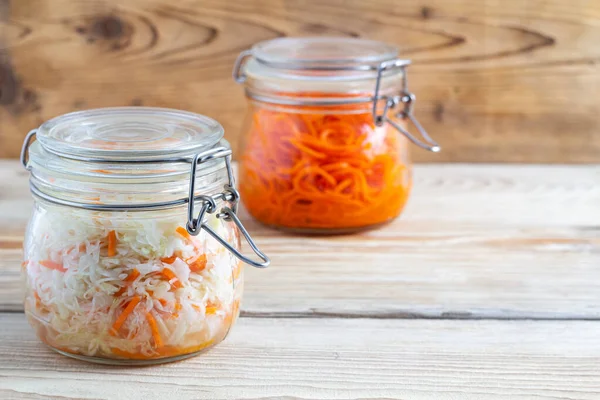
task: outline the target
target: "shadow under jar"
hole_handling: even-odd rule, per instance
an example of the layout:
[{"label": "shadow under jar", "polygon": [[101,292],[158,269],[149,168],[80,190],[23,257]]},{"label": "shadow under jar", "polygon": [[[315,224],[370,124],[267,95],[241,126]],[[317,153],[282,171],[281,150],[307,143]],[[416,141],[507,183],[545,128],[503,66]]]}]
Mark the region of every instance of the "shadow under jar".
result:
[{"label": "shadow under jar", "polygon": [[[41,341],[60,353],[88,361],[111,364],[149,364],[172,361],[193,355],[223,341],[238,316],[243,287],[242,260],[257,267],[266,267],[270,261],[256,247],[235,214],[238,198],[231,171],[229,144],[223,140],[223,129],[216,121],[200,115],[175,110],[125,107],[91,110],[67,114],[48,121],[27,136],[20,159],[31,173],[30,186],[34,199],[34,209],[25,236],[23,274],[26,288],[25,313]],[[253,261],[240,254],[241,232],[262,261]]]},{"label": "shadow under jar", "polygon": [[[412,109],[415,98],[408,90],[405,68],[410,61],[398,59],[398,49],[384,43],[360,39],[340,38],[282,38],[259,43],[238,57],[233,73],[235,81],[245,84],[245,91],[250,104],[243,134],[243,146],[240,162],[240,190],[246,209],[260,222],[279,229],[303,233],[344,233],[368,229],[390,221],[400,214],[407,200],[411,186],[411,167],[407,140],[435,153],[441,149],[427,134],[413,116]],[[406,129],[408,121],[422,134],[419,140]]]}]

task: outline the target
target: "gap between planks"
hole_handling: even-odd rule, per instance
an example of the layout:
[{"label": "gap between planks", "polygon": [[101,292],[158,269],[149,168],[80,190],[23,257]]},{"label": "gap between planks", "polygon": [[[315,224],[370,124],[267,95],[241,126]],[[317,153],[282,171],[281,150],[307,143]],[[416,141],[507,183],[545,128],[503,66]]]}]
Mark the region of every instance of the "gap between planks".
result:
[{"label": "gap between planks", "polygon": [[[440,315],[409,312],[401,312],[385,313],[379,312],[375,313],[339,312],[321,312],[317,311],[299,312],[264,312],[246,311],[242,310],[240,313],[240,318],[249,319],[347,319],[398,320],[426,320],[449,321],[552,321],[567,321],[600,321],[600,317],[572,316],[564,316],[560,315],[554,316],[481,316],[457,312],[445,312]],[[23,310],[17,309],[6,309],[0,311],[0,313],[7,314],[24,314]]]}]

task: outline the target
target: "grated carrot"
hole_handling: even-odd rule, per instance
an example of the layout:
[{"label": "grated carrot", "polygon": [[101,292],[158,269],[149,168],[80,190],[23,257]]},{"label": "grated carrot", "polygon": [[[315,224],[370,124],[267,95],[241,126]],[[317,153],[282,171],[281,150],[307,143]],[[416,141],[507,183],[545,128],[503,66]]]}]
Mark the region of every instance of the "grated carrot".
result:
[{"label": "grated carrot", "polygon": [[190,271],[195,272],[200,272],[205,269],[205,268],[207,264],[207,258],[205,254],[202,254],[199,256],[194,260],[188,263]]},{"label": "grated carrot", "polygon": [[166,307],[168,305],[168,301],[167,303],[166,299],[161,298],[157,300],[159,301],[159,302],[162,306]]},{"label": "grated carrot", "polygon": [[173,256],[161,258],[161,262],[168,264],[172,264],[178,257],[175,255],[171,255]]},{"label": "grated carrot", "polygon": [[[384,222],[397,216],[406,202],[411,184],[407,163],[404,159],[404,144],[390,124],[376,128],[371,113],[353,104],[346,110],[332,110],[328,112],[316,112],[312,109],[259,108],[255,110],[245,151],[240,160],[240,192],[248,211],[257,219],[268,225],[300,229],[354,229]],[[325,96],[318,93],[306,93],[299,96]]]},{"label": "grated carrot", "polygon": [[164,268],[162,272],[162,274],[171,284],[174,288],[178,289],[183,287],[182,283],[179,280],[172,270],[168,269],[169,268]]},{"label": "grated carrot", "polygon": [[38,293],[36,292],[38,291],[33,291],[36,303],[36,307],[38,307],[39,308],[41,303],[41,299]]},{"label": "grated carrot", "polygon": [[180,226],[176,228],[176,232],[179,234],[184,238],[190,241],[192,241],[192,237],[186,229]]},{"label": "grated carrot", "polygon": [[207,305],[206,308],[206,313],[207,315],[211,315],[216,314],[217,310],[218,312],[218,307],[214,305]]},{"label": "grated carrot", "polygon": [[189,242],[189,244],[193,245],[196,250],[200,252],[201,250],[199,246],[198,245],[196,238],[195,238],[187,232],[187,230],[183,227],[180,226],[176,228],[176,233],[177,233]]},{"label": "grated carrot", "polygon": [[39,264],[49,269],[50,269],[56,270],[62,272],[66,272],[66,267],[65,269],[63,265],[53,261],[49,260],[41,260],[43,261],[39,261]]},{"label": "grated carrot", "polygon": [[158,348],[162,347],[163,345],[162,339],[158,330],[157,323],[153,315],[149,312],[146,314],[146,318],[150,327],[154,341],[155,347]]},{"label": "grated carrot", "polygon": [[108,233],[108,239],[107,237],[108,245],[108,256],[111,257],[115,256],[117,254],[116,251],[117,239],[116,232],[113,230]]},{"label": "grated carrot", "polygon": [[139,271],[138,270],[134,268],[128,276],[124,281],[125,282],[131,283],[141,275]]},{"label": "grated carrot", "polygon": [[115,293],[114,296],[117,297],[123,294],[127,289],[131,283],[141,275],[139,271],[138,270],[134,268],[128,276],[123,280],[124,284],[124,286]]},{"label": "grated carrot", "polygon": [[132,313],[135,308],[141,300],[141,296],[134,296],[126,307],[116,320],[113,325],[110,331],[110,335],[115,336],[117,335],[118,331],[131,313]]},{"label": "grated carrot", "polygon": [[172,318],[177,318],[179,316],[178,311],[179,311],[183,308],[182,307],[181,303],[177,300],[174,308],[175,312],[172,314]]}]

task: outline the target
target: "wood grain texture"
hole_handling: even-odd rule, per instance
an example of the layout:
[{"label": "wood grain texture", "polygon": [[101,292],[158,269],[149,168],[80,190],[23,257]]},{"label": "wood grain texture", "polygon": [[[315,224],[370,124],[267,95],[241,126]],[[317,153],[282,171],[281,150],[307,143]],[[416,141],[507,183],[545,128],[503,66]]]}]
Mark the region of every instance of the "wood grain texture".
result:
[{"label": "wood grain texture", "polygon": [[[600,166],[419,165],[415,169],[414,191],[403,217],[381,229],[363,234],[332,237],[302,237],[283,234],[261,226],[242,213],[242,219],[259,245],[272,259],[272,267],[266,270],[247,269],[246,292],[242,306],[244,315],[257,317],[328,316],[394,318],[485,318],[600,319]],[[0,310],[22,311],[19,279],[20,245],[31,201],[17,161],[0,161]]]},{"label": "wood grain texture", "polygon": [[225,342],[211,351],[192,359],[159,367],[135,368],[120,368],[91,365],[55,354],[37,341],[22,314],[0,314],[0,396],[4,399],[148,399],[391,399],[414,400],[447,399],[476,400],[595,400],[600,398],[600,345],[597,339],[600,334],[600,322],[500,321],[350,320],[334,319],[241,319]]},{"label": "wood grain texture", "polygon": [[395,43],[415,64],[410,68],[411,88],[418,96],[416,114],[445,148],[439,156],[415,150],[416,161],[537,162],[600,162],[600,104],[597,100],[600,83],[600,2],[584,0],[402,0],[352,1],[252,0],[233,2],[214,0],[131,0],[125,3],[114,0],[2,0],[0,8],[0,157],[16,157],[25,133],[48,118],[77,109],[122,105],[150,105],[187,109],[215,117],[224,125],[236,151],[245,105],[241,89],[230,80],[231,65],[238,53],[258,41],[289,35],[315,35],[360,36]]}]

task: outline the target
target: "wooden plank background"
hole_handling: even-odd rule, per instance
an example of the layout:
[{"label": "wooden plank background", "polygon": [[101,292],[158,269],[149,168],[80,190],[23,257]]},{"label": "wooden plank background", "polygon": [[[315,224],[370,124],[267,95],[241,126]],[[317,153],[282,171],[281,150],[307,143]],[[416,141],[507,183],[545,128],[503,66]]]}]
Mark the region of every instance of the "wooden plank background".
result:
[{"label": "wooden plank background", "polygon": [[591,0],[330,0],[326,1],[272,0],[223,1],[219,0],[128,0],[0,0],[0,157],[16,157],[25,133],[50,117],[78,109],[122,105],[148,105],[186,109],[210,115],[222,122],[235,150],[246,104],[241,91],[230,79],[231,66],[238,53],[258,41],[289,35],[325,35],[360,36],[394,43],[415,63],[410,69],[411,87],[418,95],[416,114],[445,148],[439,156],[415,149],[414,158],[419,161],[528,162],[600,162],[600,39],[600,2]]}]

